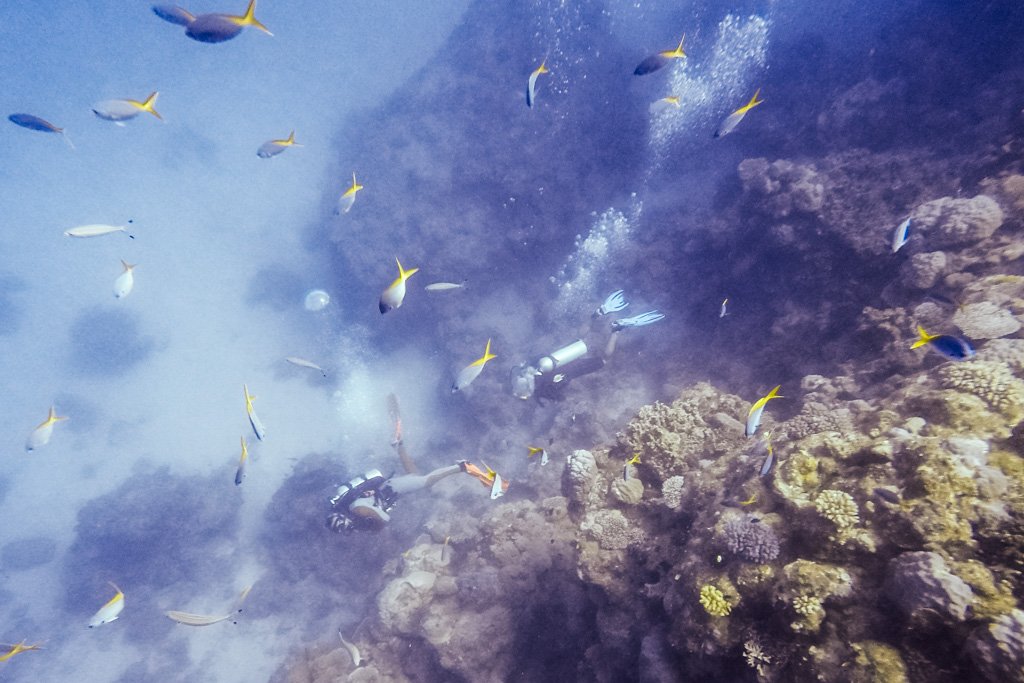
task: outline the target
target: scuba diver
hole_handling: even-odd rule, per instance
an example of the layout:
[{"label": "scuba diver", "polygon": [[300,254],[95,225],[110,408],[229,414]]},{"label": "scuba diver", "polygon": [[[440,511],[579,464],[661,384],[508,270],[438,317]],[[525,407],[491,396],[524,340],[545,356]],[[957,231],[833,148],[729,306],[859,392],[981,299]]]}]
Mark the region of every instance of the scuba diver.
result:
[{"label": "scuba diver", "polygon": [[[659,311],[653,310],[636,316],[614,320],[611,325],[612,330],[600,356],[587,356],[588,346],[583,340],[579,339],[542,357],[534,364],[522,363],[511,368],[509,378],[511,392],[515,397],[526,400],[533,396],[541,400],[561,400],[565,388],[572,379],[592,373],[604,367],[614,352],[619,334],[622,330],[651,324],[666,317]],[[623,290],[617,290],[608,296],[604,302],[591,316],[591,321],[622,310],[628,306]]]},{"label": "scuba diver", "polygon": [[385,476],[379,469],[371,469],[341,485],[330,499],[332,510],[325,523],[329,529],[338,533],[352,531],[380,531],[391,520],[390,513],[395,506],[400,495],[430,488],[440,480],[462,472],[469,474],[491,489],[492,499],[504,494],[510,484],[488,467],[486,472],[464,459],[453,465],[438,468],[424,475],[420,474],[405,448],[402,433],[402,424],[396,397],[392,393],[388,397],[389,411],[396,430],[392,444],[396,449],[406,474]]}]

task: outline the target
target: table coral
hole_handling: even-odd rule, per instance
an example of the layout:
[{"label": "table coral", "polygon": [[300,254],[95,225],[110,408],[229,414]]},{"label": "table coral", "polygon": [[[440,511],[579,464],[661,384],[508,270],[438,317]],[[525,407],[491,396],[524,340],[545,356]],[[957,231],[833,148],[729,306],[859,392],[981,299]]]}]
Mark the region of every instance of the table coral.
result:
[{"label": "table coral", "polygon": [[978,396],[992,407],[1008,416],[1014,423],[1024,417],[1024,382],[1016,378],[1005,363],[989,361],[976,361],[966,363],[948,364],[939,369],[938,375],[941,386]]},{"label": "table coral", "polygon": [[1021,323],[1007,310],[989,301],[982,301],[977,303],[970,303],[960,306],[954,314],[952,321],[966,336],[972,339],[993,339],[1013,334],[1021,328]]},{"label": "table coral", "polygon": [[933,246],[941,248],[962,246],[975,243],[991,236],[1003,223],[1003,213],[999,206],[991,197],[980,195],[969,199],[945,197],[925,203],[917,207],[912,214],[913,225]]}]

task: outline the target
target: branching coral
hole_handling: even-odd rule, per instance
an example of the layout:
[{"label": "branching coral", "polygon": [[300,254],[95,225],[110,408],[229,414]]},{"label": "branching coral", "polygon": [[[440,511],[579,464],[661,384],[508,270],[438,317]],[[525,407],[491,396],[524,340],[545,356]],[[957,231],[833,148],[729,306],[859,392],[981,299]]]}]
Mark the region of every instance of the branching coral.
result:
[{"label": "branching coral", "polygon": [[848,493],[832,489],[828,489],[821,492],[815,500],[815,506],[821,516],[830,521],[841,531],[848,530],[859,523],[859,511],[855,500]]},{"label": "branching coral", "polygon": [[815,596],[802,595],[795,597],[792,601],[792,606],[795,612],[802,616],[809,617],[817,614],[823,612],[821,600]]},{"label": "branching coral", "polygon": [[779,540],[772,527],[756,517],[745,516],[740,518],[730,520],[724,525],[723,534],[726,547],[732,554],[737,555],[751,562],[763,564],[773,561],[779,555]]},{"label": "branching coral", "polygon": [[701,587],[699,599],[700,603],[707,613],[712,616],[721,617],[727,616],[731,611],[732,607],[726,599],[724,593],[715,586],[711,584],[707,584]]}]

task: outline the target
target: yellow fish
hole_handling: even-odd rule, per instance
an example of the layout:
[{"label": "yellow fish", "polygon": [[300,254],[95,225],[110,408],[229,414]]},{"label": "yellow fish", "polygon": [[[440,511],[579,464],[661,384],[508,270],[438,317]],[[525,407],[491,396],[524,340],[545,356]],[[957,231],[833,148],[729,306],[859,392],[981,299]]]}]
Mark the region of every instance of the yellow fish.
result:
[{"label": "yellow fish", "polygon": [[247,386],[243,383],[243,389],[245,397],[246,411],[252,428],[257,439],[261,441],[265,439],[265,429],[263,424],[254,410],[253,402],[256,397],[248,392]]},{"label": "yellow fish", "polygon": [[115,589],[116,594],[94,614],[88,625],[90,629],[113,621],[118,618],[124,607],[124,594],[117,586],[111,582],[110,585]]},{"label": "yellow fish", "polygon": [[677,96],[667,96],[656,101],[650,105],[649,110],[651,114],[658,114],[667,111],[678,109],[680,108],[680,98]]},{"label": "yellow fish", "polygon": [[299,147],[303,146],[295,141],[294,131],[291,131],[288,137],[284,139],[276,139],[265,142],[257,151],[257,156],[261,158],[270,158],[281,153],[290,147]]},{"label": "yellow fish", "polygon": [[[198,15],[186,25],[186,35],[191,38],[200,42],[217,43],[235,38],[246,27],[253,27],[271,36],[274,36],[264,25],[255,18],[256,0],[250,0],[246,13],[240,16],[215,13]],[[157,14],[163,18],[173,21],[162,14]]]},{"label": "yellow fish", "polygon": [[414,268],[407,270],[403,269],[402,265],[396,256],[396,261],[399,271],[399,275],[382,293],[379,300],[379,309],[381,314],[400,307],[406,294],[406,282],[414,273],[418,272],[419,268]]},{"label": "yellow fish", "polygon": [[32,451],[42,447],[49,443],[53,430],[54,425],[58,422],[69,419],[65,416],[57,416],[55,409],[52,405],[49,410],[48,417],[31,432],[26,443],[26,451]]},{"label": "yellow fish", "polygon": [[627,461],[626,465],[633,465],[640,464],[641,460],[640,459],[640,453],[634,453],[632,457]]},{"label": "yellow fish", "polygon": [[686,57],[683,47],[684,35],[681,39],[676,49],[659,52],[646,58],[638,65],[634,71],[634,75],[644,75],[652,73],[665,67],[674,59],[681,59]]},{"label": "yellow fish", "polygon": [[751,407],[748,413],[745,429],[745,435],[748,437],[753,436],[759,426],[763,412],[768,401],[775,398],[783,398],[777,394],[782,385],[778,385],[771,390],[767,395],[757,400]]},{"label": "yellow fish", "polygon": [[248,455],[247,444],[243,435],[240,439],[241,443],[241,453],[234,481],[236,486],[241,484],[246,474]]},{"label": "yellow fish", "polygon": [[545,59],[539,67],[532,72],[529,78],[526,95],[526,99],[528,107],[533,108],[535,101],[536,83],[539,76],[550,72],[547,68]]},{"label": "yellow fish", "polygon": [[40,645],[26,645],[24,640],[19,643],[11,645],[12,644],[3,644],[11,648],[8,651],[0,654],[0,662],[6,661],[23,652],[42,649]]},{"label": "yellow fish", "polygon": [[749,110],[763,102],[763,100],[758,100],[760,89],[757,89],[749,102],[733,112],[725,119],[714,134],[715,138],[722,137],[731,132],[743,119]]},{"label": "yellow fish", "polygon": [[478,377],[486,363],[497,357],[490,353],[491,340],[488,339],[483,356],[474,361],[459,372],[452,386],[452,392],[461,391],[467,387]]},{"label": "yellow fish", "polygon": [[352,184],[341,196],[338,201],[338,207],[335,213],[348,213],[355,201],[357,192],[363,189],[363,185],[357,183],[355,172],[352,173]]},{"label": "yellow fish", "polygon": [[92,106],[92,111],[97,117],[124,126],[123,122],[134,118],[144,112],[149,113],[162,121],[162,117],[155,109],[155,103],[159,93],[154,90],[143,102],[131,99],[114,99],[101,101]]}]

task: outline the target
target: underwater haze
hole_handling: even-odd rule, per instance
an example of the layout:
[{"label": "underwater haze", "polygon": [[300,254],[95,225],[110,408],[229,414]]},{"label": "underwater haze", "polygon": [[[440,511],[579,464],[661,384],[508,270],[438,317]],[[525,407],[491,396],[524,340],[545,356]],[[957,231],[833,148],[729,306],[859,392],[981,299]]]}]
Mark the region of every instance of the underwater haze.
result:
[{"label": "underwater haze", "polygon": [[799,0],[342,2],[205,0],[180,5],[109,1],[0,5],[5,110],[0,132],[0,453],[0,680],[117,683],[407,681],[1024,681],[1024,6],[1017,2]]}]

